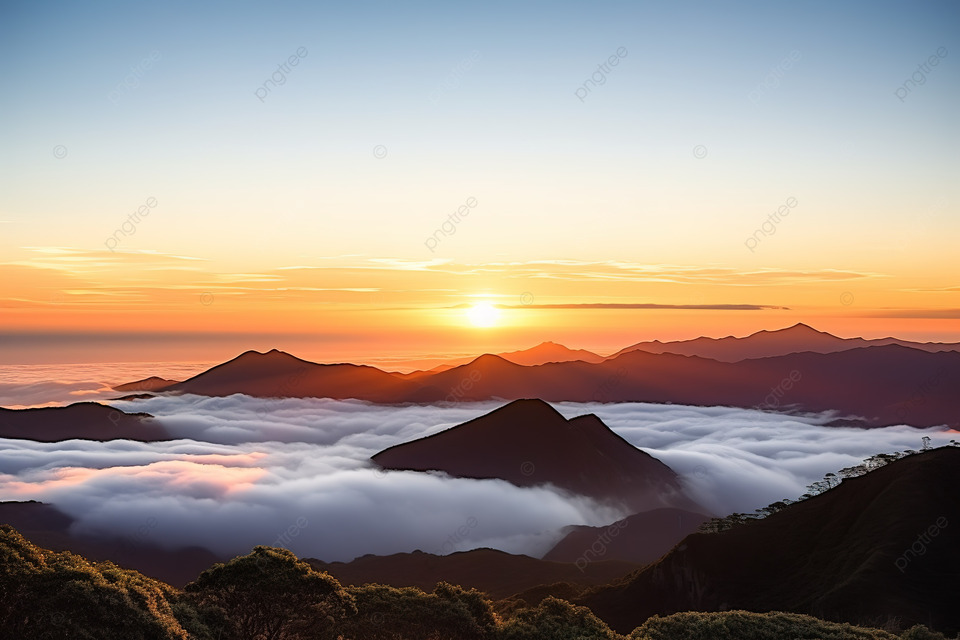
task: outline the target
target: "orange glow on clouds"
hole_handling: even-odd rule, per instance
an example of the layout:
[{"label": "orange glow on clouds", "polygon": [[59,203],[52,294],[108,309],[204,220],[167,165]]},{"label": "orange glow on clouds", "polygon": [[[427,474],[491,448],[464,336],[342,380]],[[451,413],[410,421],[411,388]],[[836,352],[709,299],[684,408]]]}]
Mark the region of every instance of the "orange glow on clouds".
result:
[{"label": "orange glow on clouds", "polygon": [[48,472],[49,477],[27,482],[17,480],[15,476],[8,475],[0,476],[5,495],[13,497],[44,496],[44,500],[53,500],[58,491],[85,484],[110,483],[127,480],[148,483],[156,487],[158,491],[190,495],[197,498],[221,499],[231,493],[251,488],[266,473],[265,469],[245,465],[254,465],[266,454],[258,453],[236,455],[214,455],[188,456],[184,459],[159,461],[144,465],[122,466],[102,468],[63,467]]}]

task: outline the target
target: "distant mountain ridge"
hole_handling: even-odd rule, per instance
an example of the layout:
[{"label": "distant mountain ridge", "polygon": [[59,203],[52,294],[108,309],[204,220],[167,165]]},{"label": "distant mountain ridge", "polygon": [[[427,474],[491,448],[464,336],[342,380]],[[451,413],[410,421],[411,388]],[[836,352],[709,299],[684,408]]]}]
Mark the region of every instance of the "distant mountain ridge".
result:
[{"label": "distant mountain ridge", "polygon": [[[657,343],[663,354],[636,348],[596,363],[571,360],[524,366],[499,356],[486,354],[455,367],[404,374],[389,373],[367,365],[312,363],[277,350],[264,353],[250,351],[184,381],[162,388],[157,391],[217,396],[239,393],[257,397],[321,397],[364,400],[379,403],[425,403],[538,398],[553,402],[649,402],[815,412],[832,411],[852,424],[869,427],[908,424],[916,426],[960,425],[955,398],[960,375],[960,352],[945,343],[914,344],[892,339],[894,343],[868,347],[851,345],[878,342],[839,338],[802,324],[778,331],[757,333],[745,338],[701,339],[687,343]],[[716,352],[718,358],[668,353],[679,344],[688,350]],[[537,357],[548,352],[578,353],[547,342]],[[747,358],[739,356],[780,352],[790,353]]]},{"label": "distant mountain ridge", "polygon": [[593,563],[582,570],[572,563],[546,561],[486,548],[448,554],[436,555],[418,551],[384,556],[366,555],[349,562],[328,563],[309,558],[304,559],[318,570],[326,571],[344,584],[358,585],[368,583],[386,584],[397,587],[411,586],[432,590],[438,581],[444,581],[483,591],[495,598],[505,598],[538,586],[563,582],[583,587],[608,583],[620,578],[639,568],[637,564],[619,561],[602,561]]},{"label": "distant mountain ridge", "polygon": [[700,337],[695,339],[669,342],[652,341],[636,343],[609,356],[610,360],[628,352],[640,350],[650,353],[669,353],[708,358],[724,362],[736,362],[748,359],[786,355],[799,352],[832,353],[865,347],[897,345],[931,352],[960,351],[960,343],[922,343],[903,340],[890,337],[877,339],[841,338],[826,332],[819,331],[803,323],[798,323],[790,327],[772,331],[762,330],[741,338],[730,336],[719,338]]},{"label": "distant mountain ridge", "polygon": [[495,355],[483,355],[468,364],[408,380],[366,365],[311,363],[282,352],[249,352],[164,390],[220,397],[237,393],[258,397],[308,397],[351,398],[380,403],[425,403],[538,398],[551,402],[642,402],[735,407],[812,412],[833,411],[864,427],[910,424],[917,426],[960,425],[956,404],[956,386],[960,379],[960,351],[927,352],[895,344],[826,353],[804,352],[728,363],[701,357],[631,351],[597,364],[574,361],[522,367]]}]

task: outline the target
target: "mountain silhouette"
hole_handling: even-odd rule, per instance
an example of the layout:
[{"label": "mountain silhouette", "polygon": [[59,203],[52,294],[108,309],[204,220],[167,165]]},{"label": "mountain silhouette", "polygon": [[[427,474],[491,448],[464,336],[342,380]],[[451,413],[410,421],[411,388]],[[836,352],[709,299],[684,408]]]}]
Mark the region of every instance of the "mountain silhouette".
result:
[{"label": "mountain silhouette", "polygon": [[906,457],[861,477],[844,480],[838,487],[764,518],[720,533],[691,535],[658,562],[620,582],[594,591],[581,601],[613,627],[625,633],[651,616],[689,610],[708,611],[743,609],[754,611],[779,610],[811,614],[828,620],[879,625],[896,618],[905,627],[922,623],[951,635],[960,631],[960,610],[955,605],[956,584],[960,576],[960,555],[956,550],[960,540],[960,500],[955,489],[960,481],[960,448],[948,447]]},{"label": "mountain silhouette", "polygon": [[534,366],[554,362],[580,361],[592,363],[602,362],[605,358],[595,353],[582,349],[575,350],[554,342],[548,341],[528,349],[497,354],[508,361],[526,366]]},{"label": "mountain silhouette", "polygon": [[210,396],[223,396],[239,393],[257,397],[326,397],[339,399],[360,397],[375,402],[393,402],[405,397],[423,397],[423,402],[442,399],[418,392],[422,385],[402,379],[371,366],[346,364],[317,364],[297,358],[287,353],[275,349],[265,353],[248,351],[231,360],[163,390]]},{"label": "mountain silhouette", "polygon": [[[524,368],[488,355],[468,365],[444,371],[419,382],[443,389],[459,389],[459,400],[509,399],[535,397],[552,402],[643,402],[735,407],[812,412],[834,411],[843,416],[855,417],[861,426],[885,426],[904,423],[919,426],[960,425],[956,410],[955,387],[960,378],[960,352],[931,353],[894,344],[825,354],[807,352],[728,363],[699,357],[633,351],[596,365],[580,362],[556,363]],[[469,390],[463,388],[465,380],[470,380]]]},{"label": "mountain silhouette", "polygon": [[374,455],[372,460],[386,470],[442,471],[454,477],[477,478],[498,478],[523,487],[547,484],[635,512],[666,506],[693,508],[697,507],[683,492],[676,474],[666,465],[622,439],[592,413],[567,420],[547,403],[539,400],[517,400],[475,419],[433,435],[389,448]]},{"label": "mountain silhouette", "polygon": [[664,342],[657,340],[639,343],[625,348],[610,356],[611,359],[628,352],[639,350],[651,353],[668,353],[708,358],[725,362],[736,362],[747,359],[777,356],[808,351],[819,353],[833,353],[862,347],[883,346],[894,344],[930,352],[949,351],[960,351],[960,343],[921,343],[902,340],[890,337],[877,339],[851,338],[841,338],[826,332],[819,331],[803,323],[798,323],[790,327],[772,331],[762,330],[742,338],[730,336],[718,339],[705,337],[682,341]]},{"label": "mountain silhouette", "polygon": [[645,564],[656,561],[689,534],[696,532],[701,524],[710,519],[706,515],[675,508],[662,508],[635,514],[612,524],[600,527],[582,526],[570,526],[565,537],[543,556],[544,560],[559,562],[572,562],[581,567],[598,560],[611,560]]},{"label": "mountain silhouette", "polygon": [[638,564],[616,561],[595,562],[581,569],[571,563],[546,561],[487,548],[443,555],[435,555],[419,551],[382,556],[366,555],[349,562],[326,563],[315,559],[304,558],[318,570],[327,572],[344,584],[359,585],[370,583],[386,584],[397,587],[412,586],[431,591],[439,580],[481,590],[495,598],[504,598],[541,585],[563,582],[583,587],[606,584],[622,577],[639,568]]},{"label": "mountain silhouette", "polygon": [[[440,371],[404,375],[388,373],[369,366],[346,364],[315,364],[275,350],[267,353],[249,352],[171,387],[166,390],[218,397],[239,393],[261,397],[307,397],[352,398],[382,403],[424,403],[539,398],[549,402],[642,402],[753,408],[777,411],[816,412],[832,411],[847,424],[872,427],[906,424],[922,427],[946,425],[960,426],[955,399],[955,387],[960,378],[960,351],[933,352],[895,344],[821,353],[810,351],[727,362],[701,357],[633,350],[596,364],[580,361],[557,362],[525,367],[495,355],[483,355],[463,365]],[[792,328],[778,333],[797,331],[820,334],[811,328]]]},{"label": "mountain silhouette", "polygon": [[123,392],[128,391],[141,392],[162,391],[179,382],[175,380],[166,379],[156,376],[150,376],[150,377],[140,380],[122,384],[112,387],[113,390]]},{"label": "mountain silhouette", "polygon": [[129,414],[109,406],[91,402],[82,402],[63,407],[52,407],[17,409],[0,408],[0,438],[11,438],[28,439],[41,442],[52,442],[70,439],[82,439],[100,441],[124,439],[148,442],[173,439],[164,427],[150,415],[145,413]]}]

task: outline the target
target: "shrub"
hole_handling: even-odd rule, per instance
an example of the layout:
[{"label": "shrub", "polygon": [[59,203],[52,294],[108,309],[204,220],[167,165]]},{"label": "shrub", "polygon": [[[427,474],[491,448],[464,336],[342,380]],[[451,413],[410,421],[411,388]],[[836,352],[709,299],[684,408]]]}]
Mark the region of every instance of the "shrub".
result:
[{"label": "shrub", "polygon": [[572,605],[567,601],[552,597],[547,597],[535,608],[520,611],[502,626],[500,636],[501,640],[616,640],[620,637],[586,607]]},{"label": "shrub", "polygon": [[780,640],[784,638],[828,640],[897,640],[896,636],[881,630],[858,627],[849,624],[828,622],[811,616],[781,612],[759,613],[743,611],[730,611],[714,613],[684,612],[664,617],[653,616],[629,635],[630,640]]}]

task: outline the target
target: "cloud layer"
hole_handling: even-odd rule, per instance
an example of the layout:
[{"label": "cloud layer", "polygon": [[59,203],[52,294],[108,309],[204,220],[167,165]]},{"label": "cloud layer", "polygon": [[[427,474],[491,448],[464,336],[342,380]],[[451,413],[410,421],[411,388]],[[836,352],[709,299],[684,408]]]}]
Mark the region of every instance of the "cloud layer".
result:
[{"label": "cloud layer", "polygon": [[[603,525],[625,515],[550,487],[520,488],[501,481],[454,479],[438,474],[375,471],[368,458],[385,447],[447,428],[492,410],[497,403],[474,403],[449,406],[379,406],[363,402],[314,399],[259,399],[238,395],[224,398],[190,396],[166,397],[116,404],[126,411],[145,411],[157,416],[179,440],[157,443],[67,441],[59,444],[0,439],[0,499],[35,499],[54,504],[75,518],[78,533],[125,535],[173,548],[197,544],[224,555],[243,553],[256,544],[277,544],[326,561],[347,560],[368,553],[385,554],[419,549],[439,553],[485,546],[538,556],[548,550],[569,524]],[[825,427],[828,416],[791,417],[748,410],[631,403],[608,405],[562,403],[555,406],[567,417],[594,412],[626,440],[656,456],[681,474],[693,497],[713,512],[749,511],[781,498],[799,496],[810,482],[877,452],[920,448],[922,435],[930,436],[934,445],[948,442],[957,433],[899,427],[870,431]],[[469,523],[467,536],[454,535]]]}]

